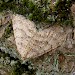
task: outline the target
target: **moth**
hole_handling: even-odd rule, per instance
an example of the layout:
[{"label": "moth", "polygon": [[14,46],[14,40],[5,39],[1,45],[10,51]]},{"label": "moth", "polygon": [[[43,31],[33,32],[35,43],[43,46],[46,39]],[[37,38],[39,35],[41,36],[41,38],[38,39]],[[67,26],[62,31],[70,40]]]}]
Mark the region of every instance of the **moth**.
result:
[{"label": "moth", "polygon": [[42,29],[38,31],[36,28],[36,24],[32,21],[31,22],[28,18],[27,20],[24,16],[18,14],[14,14],[12,20],[14,35],[17,48],[18,53],[21,55],[22,60],[24,60],[30,58],[34,58],[42,55],[52,50],[58,49],[56,48],[60,46],[66,41],[67,33],[66,35],[62,27],[57,25],[56,26],[52,26],[48,28],[46,28],[42,30]]}]

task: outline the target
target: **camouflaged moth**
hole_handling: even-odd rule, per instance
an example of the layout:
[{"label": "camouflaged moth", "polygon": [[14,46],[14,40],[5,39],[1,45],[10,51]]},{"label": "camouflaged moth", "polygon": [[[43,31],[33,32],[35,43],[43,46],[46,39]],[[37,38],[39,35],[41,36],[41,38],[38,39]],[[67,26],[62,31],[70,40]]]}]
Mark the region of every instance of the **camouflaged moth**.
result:
[{"label": "camouflaged moth", "polygon": [[52,26],[48,28],[46,28],[42,30],[42,29],[38,31],[36,28],[36,27],[35,23],[25,18],[24,16],[16,14],[17,15],[13,15],[12,21],[13,25],[14,35],[17,48],[17,50],[21,56],[22,59],[33,58],[40,56],[52,50],[57,48],[57,47],[62,45],[66,39],[67,33],[66,35],[64,31],[63,33],[63,28],[60,26]]}]

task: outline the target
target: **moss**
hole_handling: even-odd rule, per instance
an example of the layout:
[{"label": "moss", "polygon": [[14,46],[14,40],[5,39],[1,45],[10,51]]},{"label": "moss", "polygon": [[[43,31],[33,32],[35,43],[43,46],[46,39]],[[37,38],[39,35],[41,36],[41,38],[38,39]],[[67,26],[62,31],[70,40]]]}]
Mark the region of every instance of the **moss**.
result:
[{"label": "moss", "polygon": [[63,0],[58,0],[58,1],[55,6],[54,9],[55,13],[56,11],[57,13],[56,12],[57,18],[56,17],[57,22],[59,22],[64,25],[73,25],[72,20],[73,22],[71,12],[70,8],[72,4],[72,1],[70,0],[65,0],[61,1]]},{"label": "moss", "polygon": [[39,0],[41,1],[35,0],[30,1],[32,0],[20,0],[16,1],[12,0],[6,0],[8,1],[1,0],[0,11],[9,9],[13,11],[14,12],[19,13],[17,14],[21,14],[25,16],[31,20],[41,22],[47,22],[48,24],[48,22],[52,24],[56,23],[57,22],[58,22],[63,25],[63,24],[66,25],[70,25],[72,22],[72,18],[70,10],[70,8],[72,4],[72,0],[59,0],[55,3],[54,7],[52,4],[50,0]]},{"label": "moss", "polygon": [[11,36],[9,35],[13,34],[13,31],[12,24],[10,24],[6,27],[5,32],[2,37],[4,38],[2,39],[7,38]]}]

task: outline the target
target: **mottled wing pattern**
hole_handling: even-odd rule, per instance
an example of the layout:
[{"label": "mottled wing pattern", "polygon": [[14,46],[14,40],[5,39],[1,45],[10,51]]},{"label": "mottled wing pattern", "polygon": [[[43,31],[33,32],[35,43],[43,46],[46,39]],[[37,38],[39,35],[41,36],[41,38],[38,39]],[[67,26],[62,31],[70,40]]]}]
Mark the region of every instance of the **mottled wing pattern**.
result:
[{"label": "mottled wing pattern", "polygon": [[33,24],[35,23],[27,19],[21,15],[15,14],[17,15],[13,15],[13,19],[12,19],[14,34],[15,40],[16,42],[17,50],[20,54],[22,59],[31,58],[33,58],[43,55],[43,54],[48,52],[52,50],[57,48],[57,47],[62,45],[66,39],[67,34],[64,33],[66,32],[64,32],[62,27],[59,26],[55,27],[54,26],[47,28],[46,29],[37,31],[36,26],[37,25]]}]

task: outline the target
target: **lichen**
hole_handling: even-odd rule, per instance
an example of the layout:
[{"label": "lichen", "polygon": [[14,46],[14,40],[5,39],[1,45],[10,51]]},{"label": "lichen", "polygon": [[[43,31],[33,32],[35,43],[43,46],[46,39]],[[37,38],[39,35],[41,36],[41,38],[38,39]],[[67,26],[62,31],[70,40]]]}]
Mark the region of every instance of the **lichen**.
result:
[{"label": "lichen", "polygon": [[8,53],[1,52],[0,50],[0,69],[1,71],[3,67],[4,68],[6,69],[3,69],[3,71],[6,70],[7,75],[22,75],[24,73],[28,75],[31,75],[29,74],[33,75],[34,74],[36,69],[34,69],[32,63],[31,65],[30,61],[22,62],[21,60],[17,59],[16,60],[13,56],[12,58]]}]

